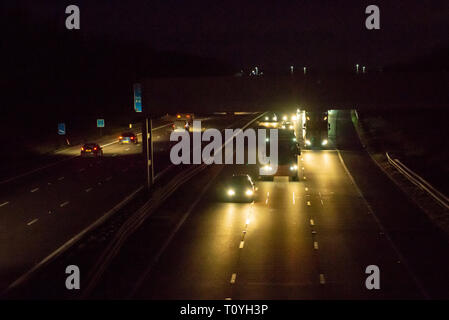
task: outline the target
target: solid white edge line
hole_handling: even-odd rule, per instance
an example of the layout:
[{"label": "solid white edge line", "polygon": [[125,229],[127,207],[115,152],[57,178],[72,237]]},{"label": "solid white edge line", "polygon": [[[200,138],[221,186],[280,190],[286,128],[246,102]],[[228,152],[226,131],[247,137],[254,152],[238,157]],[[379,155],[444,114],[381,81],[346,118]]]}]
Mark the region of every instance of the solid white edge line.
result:
[{"label": "solid white edge line", "polygon": [[430,296],[427,292],[424,287],[419,280],[412,271],[405,258],[394,243],[384,227],[378,218],[373,209],[366,199],[363,195],[360,189],[356,183],[352,175],[349,171],[342,157],[339,149],[336,149],[338,155],[341,163],[347,175],[355,188],[357,193],[358,193],[374,219],[390,244],[392,248],[396,254],[403,263],[407,271],[417,287],[421,292],[426,299],[430,300]]}]

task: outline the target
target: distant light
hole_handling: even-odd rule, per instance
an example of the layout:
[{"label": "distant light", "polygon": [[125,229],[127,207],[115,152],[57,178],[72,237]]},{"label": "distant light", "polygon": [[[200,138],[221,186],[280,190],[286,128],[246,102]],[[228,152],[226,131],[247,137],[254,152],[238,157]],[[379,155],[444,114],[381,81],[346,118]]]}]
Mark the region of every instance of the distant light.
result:
[{"label": "distant light", "polygon": [[311,141],[307,139],[305,142],[306,142],[306,145],[310,146],[311,145]]},{"label": "distant light", "polygon": [[291,121],[296,121],[297,119],[297,118],[294,114],[291,119],[293,120]]},{"label": "distant light", "polygon": [[288,117],[287,119],[287,116],[284,115],[282,119],[285,121],[287,121]]},{"label": "distant light", "polygon": [[328,140],[326,139],[325,138],[322,142],[322,144],[323,146],[328,144]]},{"label": "distant light", "polygon": [[253,195],[253,191],[249,189],[247,189],[245,193],[248,197],[249,196]]},{"label": "distant light", "polygon": [[228,195],[231,196],[235,195],[235,191],[233,189],[229,189],[227,192]]}]

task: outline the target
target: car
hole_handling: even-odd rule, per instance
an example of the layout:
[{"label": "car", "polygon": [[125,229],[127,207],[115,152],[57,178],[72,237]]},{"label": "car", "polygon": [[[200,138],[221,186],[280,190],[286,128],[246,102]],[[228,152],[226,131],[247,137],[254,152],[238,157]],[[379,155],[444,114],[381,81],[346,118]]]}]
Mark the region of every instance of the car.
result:
[{"label": "car", "polygon": [[268,112],[259,120],[258,121],[258,126],[264,127],[267,128],[278,128],[278,127],[280,123],[280,119],[279,119],[277,114],[272,112]]},{"label": "car", "polygon": [[119,144],[127,143],[131,143],[138,144],[138,140],[137,135],[132,132],[123,132],[119,137]]},{"label": "car", "polygon": [[81,157],[102,157],[103,155],[103,151],[100,145],[96,143],[85,143],[81,148]]},{"label": "car", "polygon": [[254,201],[255,197],[255,193],[257,189],[250,176],[246,174],[237,174],[232,176],[225,180],[222,190],[224,198],[228,201],[235,202],[250,202]]}]

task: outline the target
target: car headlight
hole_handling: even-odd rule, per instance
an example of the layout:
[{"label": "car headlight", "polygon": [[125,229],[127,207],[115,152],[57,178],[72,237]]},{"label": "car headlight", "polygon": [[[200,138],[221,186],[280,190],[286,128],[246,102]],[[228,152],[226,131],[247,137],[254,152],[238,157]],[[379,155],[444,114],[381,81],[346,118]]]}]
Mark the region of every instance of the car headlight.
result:
[{"label": "car headlight", "polygon": [[306,145],[310,146],[311,145],[311,141],[309,139],[305,139],[307,140],[305,141]]},{"label": "car headlight", "polygon": [[233,189],[229,189],[227,192],[228,195],[231,196],[235,195],[235,191]]},{"label": "car headlight", "polygon": [[287,116],[283,116],[282,120],[283,118],[283,121],[287,121]]},{"label": "car headlight", "polygon": [[272,119],[273,121],[277,121],[277,117],[273,117]]},{"label": "car headlight", "polygon": [[324,139],[322,142],[323,147],[325,145],[327,145],[328,141],[327,139]]},{"label": "car headlight", "polygon": [[268,122],[269,118],[270,117],[265,117],[265,121],[266,119]]},{"label": "car headlight", "polygon": [[253,195],[253,191],[251,189],[247,189],[245,193],[248,197],[249,196]]},{"label": "car headlight", "polygon": [[298,165],[294,165],[290,166],[290,168],[291,171],[296,171],[298,167],[296,166]]},{"label": "car headlight", "polygon": [[268,165],[266,165],[262,167],[262,170],[267,171],[271,171],[272,169],[272,167]]}]

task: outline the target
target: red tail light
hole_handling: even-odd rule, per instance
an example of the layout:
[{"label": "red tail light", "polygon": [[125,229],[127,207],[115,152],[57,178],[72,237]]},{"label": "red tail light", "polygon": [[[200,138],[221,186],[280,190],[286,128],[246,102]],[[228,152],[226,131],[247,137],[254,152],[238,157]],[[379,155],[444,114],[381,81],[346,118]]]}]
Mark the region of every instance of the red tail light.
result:
[{"label": "red tail light", "polygon": [[119,139],[122,139],[122,136],[119,136]]},{"label": "red tail light", "polygon": [[133,138],[135,137],[131,137],[131,140],[135,139]]},{"label": "red tail light", "polygon": [[94,150],[97,150],[97,147],[94,147]]}]

